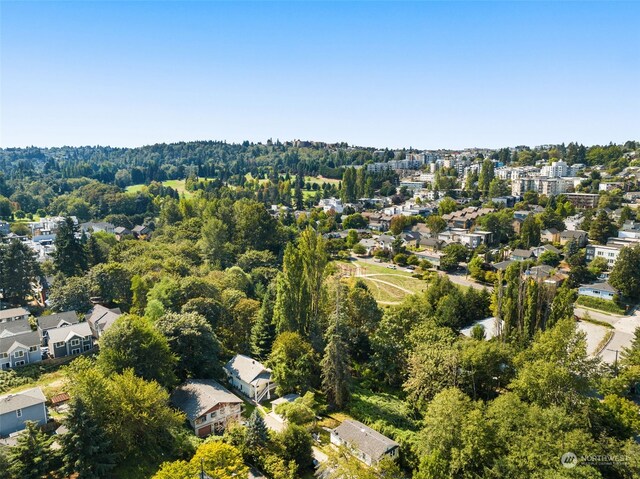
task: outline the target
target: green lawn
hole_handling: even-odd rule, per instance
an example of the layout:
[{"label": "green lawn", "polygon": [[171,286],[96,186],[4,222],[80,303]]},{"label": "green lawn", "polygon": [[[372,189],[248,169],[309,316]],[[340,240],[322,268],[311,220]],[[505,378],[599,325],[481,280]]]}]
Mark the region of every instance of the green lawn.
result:
[{"label": "green lawn", "polygon": [[[185,184],[186,180],[169,180],[162,182],[162,185],[175,189],[180,195],[184,194],[187,198],[193,196],[193,193],[185,189]],[[137,185],[132,185],[126,188],[126,192],[135,193],[141,191],[146,185],[144,184],[135,184]],[[205,181],[210,178],[201,178],[199,179]]]}]

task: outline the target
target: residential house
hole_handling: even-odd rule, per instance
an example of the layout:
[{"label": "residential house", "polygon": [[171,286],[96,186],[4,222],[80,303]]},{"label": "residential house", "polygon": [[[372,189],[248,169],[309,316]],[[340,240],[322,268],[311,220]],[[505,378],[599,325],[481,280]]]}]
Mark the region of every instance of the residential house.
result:
[{"label": "residential house", "polygon": [[90,351],[94,347],[92,330],[87,322],[83,322],[49,330],[47,343],[50,357],[59,358],[67,356],[80,354],[82,352]]},{"label": "residential house", "polygon": [[561,256],[562,252],[562,251],[552,245],[548,244],[547,244],[532,248],[531,250],[534,256],[537,258],[542,254],[545,252],[551,252]]},{"label": "residential house", "polygon": [[601,299],[609,301],[613,301],[618,292],[615,288],[613,288],[610,284],[606,282],[601,282],[603,283],[587,284],[581,285],[578,290],[579,295],[587,296]]},{"label": "residential house", "polygon": [[21,319],[13,321],[4,323],[0,323],[0,338],[5,337],[13,336],[19,334],[31,332],[32,330],[30,323],[28,319]]},{"label": "residential house", "polygon": [[146,226],[138,225],[136,225],[132,230],[132,234],[136,239],[145,240],[149,239],[151,236],[152,230]]},{"label": "residential house", "polygon": [[79,321],[78,317],[75,311],[68,311],[60,313],[40,317],[37,319],[38,331],[42,340],[42,346],[47,344],[49,330],[66,326],[77,324]]},{"label": "residential house", "polygon": [[96,305],[93,309],[87,316],[86,321],[90,327],[94,338],[99,339],[103,332],[107,330],[121,315],[121,312],[119,308],[109,309],[101,305]]},{"label": "residential house", "polygon": [[541,240],[552,243],[556,243],[559,242],[560,238],[560,232],[555,228],[549,228],[541,231]]},{"label": "residential house", "polygon": [[211,434],[220,434],[224,432],[229,424],[241,421],[243,400],[233,394],[216,381],[208,379],[191,379],[180,386],[172,393],[171,400],[172,404],[185,413],[190,424],[198,437],[205,437]]},{"label": "residential house", "polygon": [[492,266],[495,271],[504,271],[512,264],[516,262],[515,260],[506,260],[501,262],[495,263],[493,263]]},{"label": "residential house", "polygon": [[534,256],[533,251],[530,249],[526,250],[522,249],[514,249],[510,255],[510,259],[516,261],[522,261],[533,258]]},{"label": "residential house", "polygon": [[20,308],[15,308],[3,310],[0,310],[0,323],[4,323],[24,319],[29,319],[29,312],[25,308],[19,307]]},{"label": "residential house", "polygon": [[515,234],[518,235],[520,234],[522,225],[524,221],[523,219],[519,218],[514,218],[512,222],[512,227]]},{"label": "residential house", "polygon": [[48,421],[48,415],[46,405],[46,398],[40,388],[33,388],[17,393],[0,396],[0,437],[7,436],[25,429],[25,421],[34,421],[41,426],[45,425]]},{"label": "residential house", "polygon": [[344,210],[344,206],[341,200],[337,198],[322,198],[319,203],[318,206],[323,209],[324,212],[328,212],[333,211],[338,214],[342,214]]},{"label": "residential house", "polygon": [[275,390],[276,386],[272,379],[272,371],[256,360],[244,355],[236,355],[224,366],[224,370],[231,385],[247,396],[259,402],[265,398],[271,399],[271,393]]},{"label": "residential house", "polygon": [[378,247],[378,245],[377,241],[371,238],[364,238],[359,241],[359,242],[366,250],[365,256],[369,256],[373,254],[374,250]]},{"label": "residential house", "polygon": [[4,336],[0,336],[0,369],[4,370],[25,365],[39,362],[42,360],[41,343],[38,331],[31,331],[29,327],[28,331],[19,332],[15,334],[7,335],[7,329],[4,330]]},{"label": "residential house", "polygon": [[390,235],[382,234],[384,235],[381,235],[377,238],[378,246],[383,249],[391,249],[392,245],[395,240],[395,237]]},{"label": "residential house", "polygon": [[392,216],[387,215],[379,213],[363,212],[362,215],[368,221],[370,230],[382,231],[386,231],[389,229],[392,218]]},{"label": "residential house", "polygon": [[397,459],[399,455],[399,444],[391,439],[378,432],[358,421],[349,419],[344,421],[336,428],[331,431],[330,438],[331,443],[337,446],[346,446],[356,458],[370,466],[375,465],[382,459],[386,457]]},{"label": "residential house", "polygon": [[113,230],[117,240],[120,241],[124,239],[130,238],[134,237],[132,231],[127,228],[123,227],[117,227]]},{"label": "residential house", "polygon": [[576,243],[578,247],[582,248],[586,245],[588,241],[587,232],[582,230],[565,230],[560,233],[559,241],[561,245],[565,245],[572,240]]}]

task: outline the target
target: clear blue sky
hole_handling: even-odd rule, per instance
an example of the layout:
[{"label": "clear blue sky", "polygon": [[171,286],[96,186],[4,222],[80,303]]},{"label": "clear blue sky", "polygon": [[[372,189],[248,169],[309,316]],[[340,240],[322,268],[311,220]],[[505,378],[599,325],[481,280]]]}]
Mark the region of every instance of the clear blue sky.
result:
[{"label": "clear blue sky", "polygon": [[458,148],[477,146],[494,147],[576,141],[591,144],[640,138],[640,3],[630,2],[490,3],[418,2],[242,3],[202,2],[1,2],[1,117],[0,146],[116,145],[129,146],[185,140],[212,139],[232,141],[301,138],[381,147]]}]

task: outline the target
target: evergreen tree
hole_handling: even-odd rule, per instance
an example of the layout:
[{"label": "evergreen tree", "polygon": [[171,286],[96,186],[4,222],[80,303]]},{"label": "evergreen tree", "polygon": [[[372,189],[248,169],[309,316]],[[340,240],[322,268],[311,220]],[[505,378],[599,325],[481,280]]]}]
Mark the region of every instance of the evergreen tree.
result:
[{"label": "evergreen tree", "polygon": [[591,222],[589,230],[589,239],[600,244],[606,244],[608,238],[616,235],[616,228],[613,222],[604,210],[601,210]]},{"label": "evergreen tree", "polygon": [[25,421],[26,428],[24,432],[18,436],[17,444],[11,448],[8,456],[11,474],[17,478],[24,479],[40,479],[51,472],[53,456],[51,448],[52,439],[42,432],[36,422],[30,421]]},{"label": "evergreen tree", "polygon": [[522,243],[525,248],[529,248],[533,246],[538,246],[540,243],[540,226],[537,220],[534,215],[530,215],[525,218],[522,224],[520,234]]},{"label": "evergreen tree", "polygon": [[32,285],[39,273],[39,267],[34,254],[30,247],[15,238],[7,245],[0,245],[0,290],[3,295],[3,300],[13,304],[21,305],[26,303],[26,299],[32,292]]},{"label": "evergreen tree", "polygon": [[273,282],[269,284],[263,299],[262,304],[255,323],[252,328],[251,335],[251,348],[253,356],[261,360],[266,360],[270,353],[276,333],[275,330],[275,325],[273,321],[275,297],[276,297],[276,290]]},{"label": "evergreen tree", "polygon": [[640,297],[640,245],[635,245],[622,248],[611,272],[609,279],[610,284],[614,287],[619,290],[622,295],[631,298],[635,298]]},{"label": "evergreen tree", "polygon": [[330,406],[340,409],[344,408],[349,401],[351,382],[351,371],[349,363],[349,357],[348,346],[345,340],[346,333],[345,324],[346,319],[341,308],[340,290],[343,286],[337,285],[338,291],[336,298],[336,311],[332,318],[331,323],[327,331],[325,353],[321,362],[322,376],[322,385]]},{"label": "evergreen tree", "polygon": [[482,165],[478,180],[478,188],[485,197],[488,193],[490,184],[494,177],[494,165],[492,161],[488,159],[485,159],[482,164]]},{"label": "evergreen tree", "polygon": [[86,242],[86,247],[88,262],[90,266],[94,266],[98,264],[106,262],[108,258],[100,246],[98,241],[92,234]]},{"label": "evergreen tree", "polygon": [[263,418],[256,407],[254,410],[247,423],[246,439],[246,446],[251,449],[264,446],[266,445],[269,438],[267,427]]},{"label": "evergreen tree", "polygon": [[72,218],[68,217],[59,227],[54,244],[56,249],[53,255],[54,259],[54,264],[58,272],[62,273],[66,276],[81,276],[88,268],[87,252],[80,238],[77,237],[78,229]]},{"label": "evergreen tree", "polygon": [[81,398],[76,398],[72,404],[65,423],[68,431],[63,437],[62,444],[62,456],[64,473],[68,475],[77,474],[77,479],[87,479],[107,477],[109,473],[116,465],[116,454],[112,452],[109,440],[106,433],[88,412]]}]

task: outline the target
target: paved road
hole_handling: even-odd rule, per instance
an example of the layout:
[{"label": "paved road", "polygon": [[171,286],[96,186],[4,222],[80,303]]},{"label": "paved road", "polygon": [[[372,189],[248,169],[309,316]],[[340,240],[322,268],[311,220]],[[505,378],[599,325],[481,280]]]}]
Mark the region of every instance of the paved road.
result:
[{"label": "paved road", "polygon": [[[635,328],[640,327],[640,312],[637,308],[632,315],[624,316],[584,309],[580,307],[576,307],[574,311],[577,317],[585,317],[587,315],[593,319],[609,323],[614,327],[614,334],[610,341],[600,355],[603,361],[609,364],[614,364],[616,360],[616,354],[618,354],[618,360],[622,349],[629,346],[633,340]],[[586,341],[590,342],[589,333]]]}]

